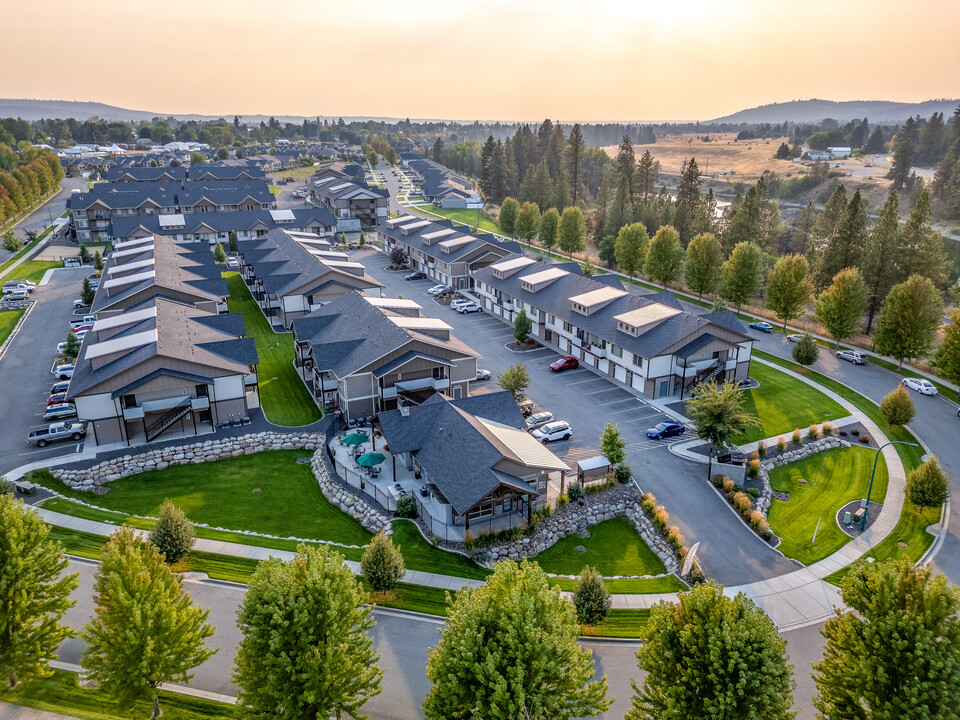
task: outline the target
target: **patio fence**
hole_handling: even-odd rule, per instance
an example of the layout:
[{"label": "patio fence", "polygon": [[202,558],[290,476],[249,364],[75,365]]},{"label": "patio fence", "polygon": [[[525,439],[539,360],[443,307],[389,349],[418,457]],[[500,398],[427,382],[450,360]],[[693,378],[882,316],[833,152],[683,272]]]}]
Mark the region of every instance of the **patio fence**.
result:
[{"label": "patio fence", "polygon": [[[464,523],[451,524],[432,518],[425,508],[419,496],[414,495],[420,520],[432,534],[446,541],[459,542],[463,541],[466,528]],[[526,519],[514,512],[506,515],[498,515],[486,518],[471,519],[469,529],[473,537],[492,532],[496,532],[526,525]]]},{"label": "patio fence", "polygon": [[396,508],[396,499],[389,493],[380,488],[365,475],[360,473],[353,469],[348,468],[333,457],[332,461],[336,475],[351,488],[357,490],[373,499],[387,511],[394,512]]}]

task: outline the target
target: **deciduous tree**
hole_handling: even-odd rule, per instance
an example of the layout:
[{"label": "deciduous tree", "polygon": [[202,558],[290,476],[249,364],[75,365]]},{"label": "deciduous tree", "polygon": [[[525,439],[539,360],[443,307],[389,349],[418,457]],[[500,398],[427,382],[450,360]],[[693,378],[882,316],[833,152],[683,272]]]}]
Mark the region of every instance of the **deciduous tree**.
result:
[{"label": "deciduous tree", "polygon": [[748,429],[758,424],[757,418],[743,408],[743,395],[734,383],[727,381],[718,386],[712,379],[709,383],[702,383],[696,386],[686,404],[686,414],[692,420],[697,436],[721,448],[726,447],[732,438],[742,434]]},{"label": "deciduous tree", "polygon": [[671,226],[667,225],[660,228],[650,243],[644,266],[644,272],[657,282],[662,283],[665,290],[668,283],[679,279],[682,267],[684,252],[679,240],[679,233]]},{"label": "deciduous tree", "polygon": [[149,536],[149,541],[163,554],[167,564],[173,564],[178,562],[188,554],[194,543],[196,534],[194,526],[180,508],[176,507],[170,500],[165,500],[160,509],[155,527]]},{"label": "deciduous tree", "polygon": [[406,571],[403,557],[398,548],[394,546],[391,538],[382,528],[379,533],[372,538],[361,559],[361,569],[363,576],[368,582],[374,591],[392,591],[404,576]]},{"label": "deciduous tree", "polygon": [[911,421],[915,415],[915,410],[913,402],[906,388],[902,385],[898,385],[896,388],[885,396],[880,405],[880,411],[885,420],[892,425],[905,425]]},{"label": "deciduous tree", "polygon": [[549,250],[556,244],[557,232],[560,217],[559,213],[556,209],[551,207],[542,215],[539,236],[539,240],[544,247]]},{"label": "deciduous tree", "polygon": [[946,501],[950,494],[949,479],[939,463],[936,455],[932,455],[929,459],[909,473],[906,484],[906,494],[910,501],[915,505],[922,507],[938,507]]},{"label": "deciduous tree", "polygon": [[516,363],[507,368],[497,376],[497,383],[501,388],[510,392],[518,403],[522,401],[525,396],[525,392],[529,385],[529,375],[525,367],[522,363]]},{"label": "deciduous tree", "polygon": [[528,337],[532,327],[532,323],[528,315],[526,314],[525,309],[521,308],[514,318],[514,326],[513,328],[515,341],[518,346],[524,344]]},{"label": "deciduous tree", "polygon": [[78,356],[81,345],[80,340],[71,329],[67,334],[64,346],[63,353],[64,357],[74,359]]},{"label": "deciduous tree", "polygon": [[929,278],[914,274],[907,281],[894,286],[884,301],[876,335],[876,350],[897,359],[899,369],[905,359],[923,358],[930,354],[935,336],[943,315],[943,302],[942,297]]},{"label": "deciduous tree", "polygon": [[606,676],[595,681],[592,654],[577,643],[580,630],[572,604],[562,599],[557,589],[549,587],[545,573],[535,564],[525,560],[518,564],[508,560],[498,563],[492,576],[481,587],[461,589],[449,605],[449,615],[438,645],[431,649],[426,672],[433,685],[422,706],[426,720],[475,717],[493,720],[528,718],[532,720],[566,720],[598,714],[608,709]]},{"label": "deciduous tree", "polygon": [[951,322],[944,327],[944,339],[937,351],[935,358],[935,365],[944,378],[953,383],[960,385],[960,309],[952,311]]},{"label": "deciduous tree", "polygon": [[581,209],[577,206],[565,207],[560,218],[557,235],[557,242],[560,249],[569,254],[572,259],[574,253],[582,252],[585,248],[585,220]]},{"label": "deciduous tree", "polygon": [[541,219],[541,214],[538,205],[534,202],[525,202],[521,208],[518,215],[514,230],[517,237],[525,240],[529,243],[537,234],[539,230]]},{"label": "deciduous tree", "polygon": [[766,306],[775,312],[782,322],[785,333],[787,322],[798,317],[803,313],[812,292],[812,284],[808,276],[809,268],[807,261],[801,254],[785,255],[778,259],[767,282],[765,293]]},{"label": "deciduous tree", "polygon": [[21,680],[50,675],[49,660],[56,657],[61,643],[74,633],[61,623],[61,617],[76,603],[69,596],[78,585],[78,573],[64,574],[69,564],[59,543],[48,541],[49,526],[36,512],[25,510],[22,500],[15,500],[11,494],[0,493],[0,672],[8,679],[11,689]]},{"label": "deciduous tree", "polygon": [[855,718],[865,720],[947,718],[957,718],[956,688],[960,686],[960,591],[942,575],[933,576],[927,565],[915,565],[905,558],[871,563],[856,563],[842,581],[842,600],[851,609],[827,621],[821,633],[826,640],[822,660],[813,665],[817,693],[813,703],[821,718],[832,720]]},{"label": "deciduous tree", "polygon": [[795,685],[786,652],[786,643],[769,617],[741,592],[732,598],[724,596],[722,588],[711,581],[680,594],[679,604],[661,603],[653,607],[637,657],[641,669],[647,673],[641,688],[633,681],[634,697],[624,720],[685,720],[696,718],[791,720],[795,717],[792,693]]},{"label": "deciduous tree", "polygon": [[641,223],[634,223],[622,227],[617,236],[614,247],[614,255],[617,265],[621,271],[632,277],[644,268],[649,246],[649,240],[645,226]]},{"label": "deciduous tree", "polygon": [[507,235],[513,237],[514,235],[516,221],[519,213],[520,207],[518,201],[512,197],[508,197],[503,200],[498,218],[498,223],[502,231]]},{"label": "deciduous tree", "polygon": [[312,547],[301,545],[292,561],[266,560],[258,565],[238,613],[238,625],[243,635],[237,650],[233,678],[238,687],[238,703],[249,717],[283,719],[349,717],[361,720],[369,717],[361,712],[365,702],[380,693],[382,674],[370,632],[375,624],[364,592],[339,554],[324,546]]},{"label": "deciduous tree", "polygon": [[227,256],[221,243],[217,242],[214,248],[214,260],[219,264],[223,264],[226,260]]},{"label": "deciduous tree", "polygon": [[692,238],[687,248],[684,269],[686,285],[692,291],[698,293],[698,301],[704,293],[711,293],[716,289],[719,282],[723,257],[720,243],[712,233],[702,233]]},{"label": "deciduous tree", "polygon": [[188,682],[191,671],[216,652],[205,645],[203,641],[214,634],[214,629],[206,620],[210,610],[197,607],[183,589],[182,578],[167,567],[162,556],[155,546],[138,538],[132,528],[125,526],[115,532],[102,550],[94,588],[95,618],[86,624],[82,635],[87,647],[80,661],[88,677],[98,682],[102,689],[127,706],[137,699],[152,699],[154,708],[153,718],[160,715],[158,687],[166,682]]},{"label": "deciduous tree", "polygon": [[841,341],[853,335],[863,313],[867,300],[867,291],[858,270],[854,268],[849,268],[837,274],[829,288],[820,294],[815,300],[815,316],[837,342],[837,350]]},{"label": "deciduous tree", "polygon": [[605,427],[600,439],[600,444],[601,452],[611,465],[618,465],[624,462],[626,442],[623,438],[618,428],[609,422]]},{"label": "deciduous tree", "polygon": [[753,243],[747,242],[741,242],[736,245],[728,258],[721,267],[720,294],[728,302],[736,304],[738,313],[743,304],[759,291],[762,283],[763,263],[763,254],[759,247]]}]

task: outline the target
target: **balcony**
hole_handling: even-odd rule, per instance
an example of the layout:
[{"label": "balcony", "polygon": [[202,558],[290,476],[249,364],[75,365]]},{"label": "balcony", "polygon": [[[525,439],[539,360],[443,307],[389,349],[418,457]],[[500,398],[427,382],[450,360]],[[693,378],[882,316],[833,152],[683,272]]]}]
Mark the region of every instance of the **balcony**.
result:
[{"label": "balcony", "polygon": [[407,381],[396,382],[393,386],[383,388],[382,393],[382,398],[387,399],[396,397],[399,391],[411,391],[429,389],[433,389],[439,391],[445,390],[449,388],[449,378],[438,379],[430,377],[426,377]]}]

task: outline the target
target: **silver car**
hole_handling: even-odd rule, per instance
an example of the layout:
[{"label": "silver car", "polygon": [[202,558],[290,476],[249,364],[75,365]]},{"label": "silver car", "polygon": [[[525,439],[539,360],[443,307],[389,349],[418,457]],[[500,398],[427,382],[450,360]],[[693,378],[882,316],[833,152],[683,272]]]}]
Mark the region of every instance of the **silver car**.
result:
[{"label": "silver car", "polygon": [[866,364],[866,357],[859,352],[852,350],[843,350],[836,352],[836,358],[848,361],[856,365],[861,365]]}]

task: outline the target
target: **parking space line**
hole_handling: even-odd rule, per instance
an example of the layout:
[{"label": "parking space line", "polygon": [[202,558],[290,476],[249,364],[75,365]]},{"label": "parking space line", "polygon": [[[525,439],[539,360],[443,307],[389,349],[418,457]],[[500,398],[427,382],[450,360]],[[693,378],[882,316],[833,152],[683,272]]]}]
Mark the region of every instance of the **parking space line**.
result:
[{"label": "parking space line", "polygon": [[565,386],[569,386],[574,385],[597,381],[603,381],[605,382],[604,378],[596,377],[593,377],[583,380],[566,383],[564,383]]},{"label": "parking space line", "polygon": [[607,392],[613,391],[622,392],[621,388],[613,386],[614,387],[605,388],[600,390],[584,393],[582,394],[585,396],[597,394]]},{"label": "parking space line", "polygon": [[636,400],[636,398],[631,397],[627,397],[622,399],[610,401],[604,403],[600,403],[599,406],[603,407],[605,406],[627,402]]}]

